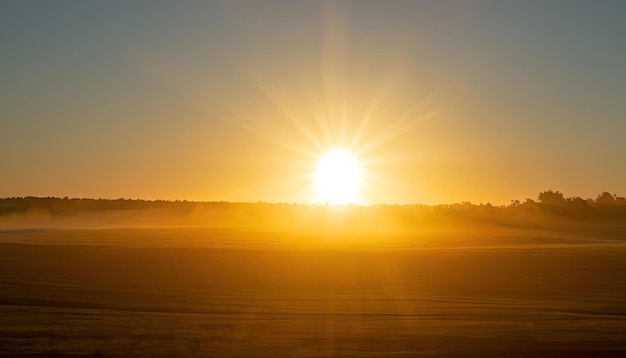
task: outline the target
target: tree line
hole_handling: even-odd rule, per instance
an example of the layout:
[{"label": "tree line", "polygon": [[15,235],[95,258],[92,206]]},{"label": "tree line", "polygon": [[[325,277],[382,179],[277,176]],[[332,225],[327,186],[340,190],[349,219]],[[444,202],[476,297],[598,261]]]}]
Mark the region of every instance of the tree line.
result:
[{"label": "tree line", "polygon": [[[9,197],[0,199],[0,215],[7,214],[23,214],[33,212],[45,212],[52,215],[68,215],[84,212],[90,212],[120,210],[164,210],[174,214],[183,214],[199,209],[225,211],[259,212],[266,211],[280,211],[299,210],[296,208],[322,209],[327,205],[319,204],[312,205],[304,204],[272,203],[208,202],[200,202],[181,200],[170,201],[166,200],[120,199],[63,198],[55,197]],[[626,198],[604,191],[594,198],[566,197],[559,191],[548,190],[539,193],[536,199],[512,200],[509,205],[475,204],[467,202],[429,206],[425,205],[389,205],[385,204],[368,206],[374,211],[381,210],[396,212],[425,212],[451,214],[455,213],[463,215],[467,213],[484,214],[537,214],[576,215],[621,217],[626,218]],[[357,209],[357,206],[350,206],[355,211],[367,210],[367,207]]]}]

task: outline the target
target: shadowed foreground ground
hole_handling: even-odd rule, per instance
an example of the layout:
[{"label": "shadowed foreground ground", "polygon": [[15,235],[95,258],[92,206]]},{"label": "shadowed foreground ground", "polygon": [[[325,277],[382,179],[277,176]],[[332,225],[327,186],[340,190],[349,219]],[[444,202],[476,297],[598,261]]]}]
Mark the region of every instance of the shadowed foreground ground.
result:
[{"label": "shadowed foreground ground", "polygon": [[591,233],[570,237],[551,232],[513,231],[484,234],[434,234],[420,237],[400,236],[307,238],[294,235],[247,231],[184,228],[180,229],[40,230],[0,230],[0,353],[16,357],[80,357],[183,356],[230,357],[436,357],[531,357],[626,357],[626,243],[616,238],[599,238]]}]

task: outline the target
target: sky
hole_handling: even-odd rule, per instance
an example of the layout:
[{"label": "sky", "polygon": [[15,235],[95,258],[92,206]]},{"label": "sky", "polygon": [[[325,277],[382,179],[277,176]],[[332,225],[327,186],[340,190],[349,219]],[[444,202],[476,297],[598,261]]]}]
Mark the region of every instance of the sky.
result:
[{"label": "sky", "polygon": [[621,0],[427,1],[237,1],[25,1],[9,0],[0,2],[0,197],[40,196],[258,202],[313,202],[316,196],[315,169],[324,152],[341,148],[356,157],[362,173],[359,202],[366,204],[485,202],[504,205],[515,199],[535,198],[541,190],[559,190],[567,196],[595,197],[604,190],[626,196],[626,2]]}]

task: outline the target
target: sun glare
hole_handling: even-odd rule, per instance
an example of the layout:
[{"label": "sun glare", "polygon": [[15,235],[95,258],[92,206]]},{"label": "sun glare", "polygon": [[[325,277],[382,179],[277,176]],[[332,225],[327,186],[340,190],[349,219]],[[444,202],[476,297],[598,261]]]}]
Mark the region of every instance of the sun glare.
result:
[{"label": "sun glare", "polygon": [[320,197],[322,201],[335,205],[353,203],[357,201],[358,197],[358,189],[360,182],[360,169],[358,163],[350,153],[344,150],[334,150],[326,153],[320,160],[317,167],[317,183]]}]

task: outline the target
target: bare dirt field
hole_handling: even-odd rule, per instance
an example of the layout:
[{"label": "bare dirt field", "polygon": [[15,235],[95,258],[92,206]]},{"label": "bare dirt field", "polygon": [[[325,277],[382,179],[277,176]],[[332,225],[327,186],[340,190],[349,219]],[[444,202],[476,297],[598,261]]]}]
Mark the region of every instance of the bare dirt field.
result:
[{"label": "bare dirt field", "polygon": [[63,230],[0,230],[0,355],[15,357],[133,357],[138,356],[281,357],[626,357],[626,242],[617,235],[599,235],[591,231],[577,234],[517,229],[487,232],[375,235],[301,235],[264,231],[206,228]]}]

